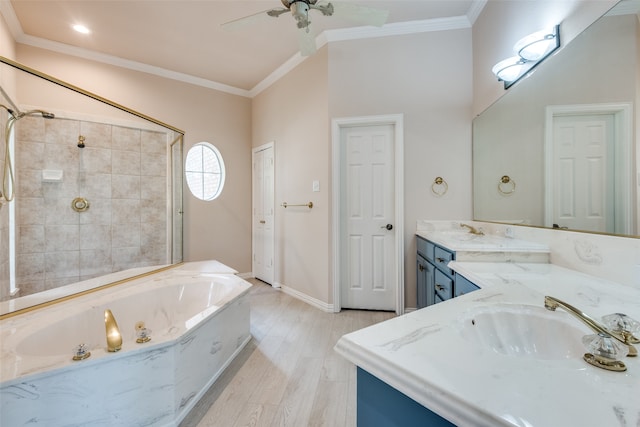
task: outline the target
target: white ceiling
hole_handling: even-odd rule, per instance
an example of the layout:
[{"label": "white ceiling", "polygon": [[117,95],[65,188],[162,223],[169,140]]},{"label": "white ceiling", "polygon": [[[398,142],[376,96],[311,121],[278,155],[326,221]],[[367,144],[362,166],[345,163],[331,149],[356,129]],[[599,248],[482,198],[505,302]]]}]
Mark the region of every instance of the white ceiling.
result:
[{"label": "white ceiling", "polygon": [[[297,27],[290,13],[274,18],[267,16],[233,32],[223,31],[220,24],[283,5],[277,0],[79,0],[71,1],[49,0],[0,0],[0,9],[14,37],[19,42],[166,76],[243,95],[250,96],[285,64],[303,60],[298,53]],[[443,29],[469,27],[482,9],[487,0],[347,0],[356,4],[390,11],[388,21],[382,28],[365,27],[336,16],[326,17],[317,11],[312,11],[312,28],[319,47],[328,40],[340,40]],[[72,30],[71,25],[80,23],[92,29],[90,35],[82,35]]]}]

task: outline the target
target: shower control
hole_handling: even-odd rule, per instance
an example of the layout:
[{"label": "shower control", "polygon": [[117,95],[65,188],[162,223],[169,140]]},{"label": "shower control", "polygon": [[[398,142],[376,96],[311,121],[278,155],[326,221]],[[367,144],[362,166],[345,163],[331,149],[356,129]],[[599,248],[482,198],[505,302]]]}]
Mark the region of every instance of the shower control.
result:
[{"label": "shower control", "polygon": [[84,212],[88,210],[90,206],[89,201],[86,199],[82,197],[78,197],[74,199],[73,200],[71,206],[73,210],[80,213],[80,212]]}]

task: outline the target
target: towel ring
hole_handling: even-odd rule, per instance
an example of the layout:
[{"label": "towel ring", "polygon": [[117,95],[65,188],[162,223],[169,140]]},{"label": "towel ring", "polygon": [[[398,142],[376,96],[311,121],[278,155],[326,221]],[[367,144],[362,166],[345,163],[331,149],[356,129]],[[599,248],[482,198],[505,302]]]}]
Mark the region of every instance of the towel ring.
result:
[{"label": "towel ring", "polygon": [[433,184],[432,182],[431,190],[434,194],[435,195],[439,197],[443,196],[448,190],[448,185],[446,181],[441,177],[440,178],[439,176],[435,178]]},{"label": "towel ring", "polygon": [[498,191],[502,194],[506,195],[510,195],[515,192],[516,186],[516,185],[515,181],[508,176],[504,174],[499,181],[498,186]]}]

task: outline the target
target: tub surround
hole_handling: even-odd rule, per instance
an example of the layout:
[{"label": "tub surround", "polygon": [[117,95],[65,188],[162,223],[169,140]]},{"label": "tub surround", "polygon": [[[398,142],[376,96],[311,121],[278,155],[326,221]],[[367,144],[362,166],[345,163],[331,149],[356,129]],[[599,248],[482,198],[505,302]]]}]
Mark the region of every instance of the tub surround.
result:
[{"label": "tub surround", "polygon": [[[235,271],[216,262],[189,263],[117,286],[3,320],[0,324],[1,351],[0,388],[0,425],[63,425],[143,425],[176,426],[250,339],[248,291],[252,285],[229,272]],[[122,350],[116,353],[106,352],[104,324],[100,324],[86,337],[69,337],[67,332],[77,316],[81,324],[84,311],[101,311],[112,307],[119,307],[114,313],[124,340]],[[142,319],[151,330],[151,342],[136,345],[134,322]],[[90,347],[91,357],[81,361],[72,361],[73,346],[85,341]],[[185,297],[191,292],[195,292],[189,304]],[[130,308],[123,314],[123,309],[128,303]],[[62,332],[56,339],[55,332]]]},{"label": "tub surround", "polygon": [[[517,355],[502,354],[465,336],[463,331],[477,311],[495,308],[508,304],[511,308],[522,305],[538,307],[544,312],[544,295],[550,295],[565,300],[595,318],[620,311],[640,320],[640,289],[610,282],[550,264],[532,263],[496,263],[452,262],[450,266],[480,286],[481,290],[423,309],[344,336],[337,342],[336,351],[358,366],[442,417],[460,426],[511,426],[590,425],[615,426],[636,425],[640,420],[640,359],[627,357],[624,361],[628,369],[625,373],[609,372],[589,365],[583,361],[581,353],[568,358],[547,358],[533,354]],[[569,323],[584,334],[594,333],[579,321],[559,310],[548,314]],[[558,341],[557,346],[570,344]]]}]

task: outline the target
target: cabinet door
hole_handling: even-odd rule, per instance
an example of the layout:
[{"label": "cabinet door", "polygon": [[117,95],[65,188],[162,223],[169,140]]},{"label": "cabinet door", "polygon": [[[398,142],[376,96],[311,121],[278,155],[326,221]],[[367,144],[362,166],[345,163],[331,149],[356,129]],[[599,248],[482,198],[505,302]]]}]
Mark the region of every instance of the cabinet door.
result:
[{"label": "cabinet door", "polygon": [[481,289],[479,287],[467,279],[463,276],[456,274],[455,277],[454,294],[454,298],[476,290]]},{"label": "cabinet door", "polygon": [[434,277],[435,267],[420,255],[417,255],[417,309],[423,308],[434,303]]}]

